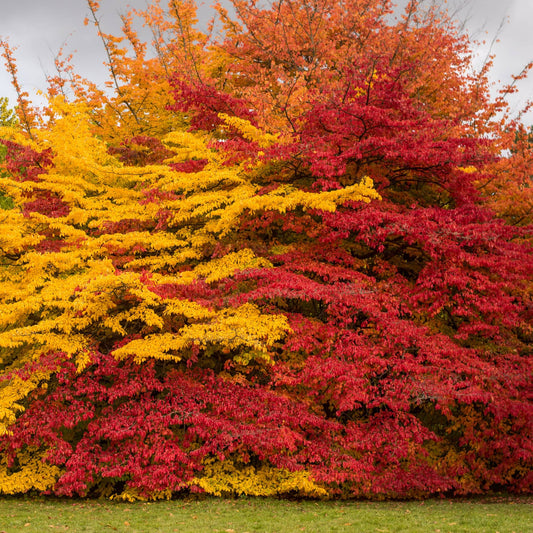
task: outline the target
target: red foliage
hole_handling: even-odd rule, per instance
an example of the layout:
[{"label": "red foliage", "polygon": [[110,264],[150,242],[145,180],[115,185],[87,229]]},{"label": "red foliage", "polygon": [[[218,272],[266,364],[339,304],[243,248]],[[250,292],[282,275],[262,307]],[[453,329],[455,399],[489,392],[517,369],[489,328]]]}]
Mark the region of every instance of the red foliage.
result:
[{"label": "red foliage", "polygon": [[33,181],[37,182],[40,180],[39,176],[47,171],[45,170],[52,165],[52,155],[50,150],[44,150],[39,153],[36,152],[29,147],[18,144],[4,139],[0,139],[0,143],[4,145],[7,149],[5,161],[6,169],[12,176],[21,181]]},{"label": "red foliage", "polygon": [[245,463],[268,460],[272,464],[281,468],[298,469],[308,463],[320,466],[332,456],[330,449],[338,424],[312,414],[305,404],[287,399],[259,386],[241,384],[215,375],[213,371],[200,369],[183,371],[153,361],[140,367],[131,363],[118,363],[111,355],[93,354],[94,362],[89,371],[80,376],[70,362],[63,363],[52,391],[36,393],[29,408],[21,418],[12,437],[3,443],[4,452],[13,459],[17,449],[23,445],[48,447],[47,461],[63,467],[65,471],[54,490],[57,495],[87,495],[95,486],[99,492],[106,480],[137,488],[143,495],[166,489],[182,490],[196,473],[202,470],[202,460],[208,457],[236,457]]},{"label": "red foliage", "polygon": [[174,154],[167,149],[159,139],[151,137],[139,135],[123,140],[120,145],[108,148],[110,154],[117,155],[122,162],[131,166],[141,166],[160,163]]}]

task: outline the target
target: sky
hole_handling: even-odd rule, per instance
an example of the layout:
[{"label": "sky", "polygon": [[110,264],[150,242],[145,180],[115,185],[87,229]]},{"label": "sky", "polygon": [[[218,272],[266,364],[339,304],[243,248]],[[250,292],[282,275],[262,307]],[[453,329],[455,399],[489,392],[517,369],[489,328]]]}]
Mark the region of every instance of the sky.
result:
[{"label": "sky", "polygon": [[[16,55],[21,85],[35,102],[39,102],[36,91],[46,89],[46,74],[54,75],[54,56],[66,42],[68,51],[75,51],[74,63],[78,72],[85,77],[102,84],[107,75],[103,63],[104,51],[92,25],[84,26],[83,21],[88,12],[86,0],[0,0],[0,39],[8,39],[11,46],[17,46]],[[447,4],[452,10],[465,6],[457,12],[459,19],[465,22],[468,31],[477,41],[487,41],[477,49],[478,63],[482,63],[488,52],[492,41],[496,36],[500,41],[494,43],[491,50],[496,56],[491,78],[495,85],[509,83],[513,74],[518,74],[533,57],[533,0],[448,0]],[[104,31],[111,33],[116,32],[121,26],[119,13],[124,13],[128,5],[135,8],[144,8],[148,0],[101,0],[101,21]],[[531,79],[519,84],[519,93],[510,100],[513,112],[517,113],[528,99],[533,98],[533,73]],[[11,105],[16,105],[16,97],[4,68],[0,64],[0,95],[9,97]],[[199,8],[200,20],[208,20],[210,11],[208,5],[213,1],[209,0]],[[533,111],[523,118],[529,125],[533,124]],[[446,0],[433,0],[444,5]],[[400,4],[406,0],[397,0]]]}]

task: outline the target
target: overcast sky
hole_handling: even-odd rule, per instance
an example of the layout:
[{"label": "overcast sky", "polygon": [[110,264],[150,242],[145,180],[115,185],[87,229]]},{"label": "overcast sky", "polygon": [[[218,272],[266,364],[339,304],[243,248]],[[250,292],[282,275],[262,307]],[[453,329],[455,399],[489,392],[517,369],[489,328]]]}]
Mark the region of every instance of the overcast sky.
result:
[{"label": "overcast sky", "polygon": [[[74,62],[79,73],[94,81],[104,80],[105,75],[102,46],[95,34],[94,26],[83,26],[83,21],[88,12],[86,0],[0,0],[0,38],[8,38],[11,45],[17,47],[16,54],[19,70],[19,80],[32,97],[37,89],[46,89],[45,73],[54,74],[53,58],[63,43],[67,42],[69,51],[76,51]],[[495,44],[492,50],[496,55],[495,65],[492,75],[494,82],[509,83],[512,74],[519,73],[525,64],[533,58],[533,0],[449,0],[447,5],[468,4],[460,13],[460,18],[466,21],[469,32],[478,40],[486,40],[489,44],[496,34],[502,20],[506,21],[499,35],[500,42]],[[101,19],[104,30],[112,33],[120,27],[119,13],[124,12],[127,5],[141,9],[146,6],[147,0],[101,0]],[[526,100],[533,97],[533,75],[532,80],[521,83],[519,94],[512,99],[513,110],[517,111]],[[9,77],[4,69],[0,67],[0,96],[8,96],[12,105],[16,103]],[[201,18],[207,19],[211,0],[207,0],[200,9]],[[488,44],[479,50],[479,58],[485,58],[488,49]],[[527,124],[533,124],[533,112],[526,117]]]}]

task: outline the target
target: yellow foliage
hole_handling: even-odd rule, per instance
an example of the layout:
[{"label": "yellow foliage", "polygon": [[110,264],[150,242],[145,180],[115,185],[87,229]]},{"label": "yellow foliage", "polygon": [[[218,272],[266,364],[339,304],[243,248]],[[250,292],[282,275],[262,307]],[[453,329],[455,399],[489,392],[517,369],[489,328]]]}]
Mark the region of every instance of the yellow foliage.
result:
[{"label": "yellow foliage", "polygon": [[31,231],[31,229],[24,226],[22,222],[22,214],[14,210],[0,210],[0,247],[4,255],[17,255],[26,249],[36,245],[42,240],[41,236]]},{"label": "yellow foliage", "polygon": [[210,161],[218,161],[218,154],[212,150],[207,145],[209,138],[203,134],[190,132],[185,130],[180,130],[176,131],[172,131],[165,135],[162,140],[169,149],[176,155],[166,161],[171,162],[181,162],[193,159],[206,159]]},{"label": "yellow foliage", "polygon": [[0,494],[11,495],[25,493],[31,490],[36,490],[40,492],[48,490],[55,484],[62,471],[56,466],[50,465],[43,461],[43,454],[35,449],[27,449],[17,457],[20,467],[16,472],[10,472],[5,460],[0,460]]},{"label": "yellow foliage", "polygon": [[224,278],[232,276],[236,272],[254,268],[267,268],[272,267],[272,263],[264,258],[256,257],[252,250],[248,249],[243,249],[238,252],[230,253],[219,259],[215,259],[197,266],[193,271],[197,275],[203,277],[208,283],[217,281]]},{"label": "yellow foliage", "polygon": [[224,113],[219,113],[218,115],[227,125],[231,126],[241,133],[245,139],[255,142],[262,148],[267,148],[279,141],[279,135],[274,135],[263,132],[254,126],[247,120],[234,116],[230,116]]},{"label": "yellow foliage", "polygon": [[194,479],[190,484],[199,486],[209,494],[217,496],[227,495],[272,496],[286,494],[292,494],[300,496],[319,498],[327,497],[328,493],[325,489],[313,481],[309,472],[305,471],[298,471],[294,472],[265,465],[258,468],[250,465],[237,466],[230,458],[224,461],[210,460],[205,466],[203,475]]},{"label": "yellow foliage", "polygon": [[120,360],[131,356],[138,364],[150,358],[165,360],[181,361],[180,352],[194,345],[198,346],[204,349],[210,345],[233,349],[238,348],[252,349],[257,354],[256,358],[270,363],[271,359],[267,350],[277,341],[284,337],[290,330],[287,319],[284,315],[272,315],[262,314],[253,304],[247,304],[235,309],[224,309],[215,313],[201,310],[200,306],[191,308],[178,302],[172,302],[169,314],[174,314],[177,309],[180,314],[191,312],[198,317],[211,319],[207,322],[199,322],[184,326],[176,333],[163,333],[148,335],[141,339],[136,339],[114,351],[114,356]]},{"label": "yellow foliage", "polygon": [[470,174],[478,172],[478,169],[474,166],[469,166],[467,167],[458,167],[456,168],[464,173],[469,174]]},{"label": "yellow foliage", "polygon": [[172,491],[169,489],[160,491],[156,490],[150,492],[149,496],[142,495],[138,490],[133,487],[128,487],[119,494],[115,494],[110,496],[110,500],[129,502],[144,501],[142,502],[151,501],[170,500],[172,496]]}]

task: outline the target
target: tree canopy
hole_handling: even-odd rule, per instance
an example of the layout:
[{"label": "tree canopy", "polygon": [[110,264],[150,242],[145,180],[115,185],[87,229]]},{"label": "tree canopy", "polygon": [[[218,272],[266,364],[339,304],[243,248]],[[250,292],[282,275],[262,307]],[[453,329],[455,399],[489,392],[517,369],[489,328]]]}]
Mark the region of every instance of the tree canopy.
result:
[{"label": "tree canopy", "polygon": [[[472,72],[472,45],[447,15],[413,0],[396,20],[389,0],[280,0],[263,5],[253,0],[233,0],[235,17],[218,5],[219,32],[198,30],[193,1],[152,2],[145,10],[125,14],[121,36],[103,33],[96,0],[88,0],[90,17],[104,44],[110,79],[105,90],[80,76],[60,54],[57,59],[58,75],[49,79],[47,108],[34,109],[19,88],[18,122],[2,121],[0,140],[5,150],[0,177],[0,493],[18,494],[30,491],[71,496],[110,496],[128,500],[167,498],[185,491],[227,494],[394,498],[478,493],[496,488],[519,492],[532,491],[531,348],[532,344],[531,143],[523,125],[508,118],[504,98],[490,98],[487,70]],[[142,42],[134,27],[138,19],[152,30],[153,42]],[[9,46],[3,42],[4,57],[16,84],[16,66]]]}]

